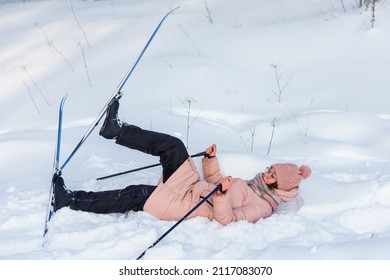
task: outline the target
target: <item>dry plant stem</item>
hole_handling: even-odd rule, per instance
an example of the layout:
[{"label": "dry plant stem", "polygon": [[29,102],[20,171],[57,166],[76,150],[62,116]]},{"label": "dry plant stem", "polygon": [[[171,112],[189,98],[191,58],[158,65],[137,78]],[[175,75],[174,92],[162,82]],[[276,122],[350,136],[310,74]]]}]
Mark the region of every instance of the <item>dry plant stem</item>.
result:
[{"label": "dry plant stem", "polygon": [[341,3],[344,13],[346,13],[346,9],[344,3],[344,2],[345,1],[341,0]]},{"label": "dry plant stem", "polygon": [[208,17],[210,24],[213,24],[213,20],[211,16],[211,14],[206,1],[204,1],[207,14],[208,14]]},{"label": "dry plant stem", "polygon": [[282,99],[282,95],[285,89],[289,83],[292,77],[292,75],[290,75],[290,76],[286,83],[282,86],[281,83],[281,75],[278,74],[277,67],[279,67],[280,66],[276,64],[272,64],[270,65],[274,68],[274,72],[277,85],[278,90],[277,92],[273,91],[273,92],[278,98],[279,103],[281,103]]},{"label": "dry plant stem", "polygon": [[89,73],[87,64],[85,56],[84,49],[82,47],[80,41],[78,44],[81,50],[83,58],[85,68],[88,80],[90,86],[92,87],[92,85]]},{"label": "dry plant stem", "polygon": [[278,124],[278,120],[279,119],[275,118],[271,121],[272,129],[272,131],[270,140],[268,149],[267,153],[267,157],[269,155],[271,148],[272,144],[275,131],[275,129]]},{"label": "dry plant stem", "polygon": [[375,16],[375,7],[377,0],[370,0],[372,1],[371,13],[372,13],[371,24],[372,30],[374,27],[374,23],[376,19]]},{"label": "dry plant stem", "polygon": [[191,123],[190,119],[191,107],[193,102],[197,102],[196,101],[194,98],[186,97],[184,101],[182,101],[182,103],[186,109],[187,115],[187,125],[186,140],[187,144],[186,145],[187,149],[189,146],[189,136],[190,128],[193,123],[198,117],[200,113],[200,111],[198,114],[192,121]]},{"label": "dry plant stem", "polygon": [[254,140],[256,134],[256,130],[255,129],[251,129],[250,131],[251,137],[251,146],[250,151],[252,154],[253,150]]},{"label": "dry plant stem", "polygon": [[69,0],[69,1],[73,15],[79,27],[82,32],[87,44],[90,49],[91,47],[91,46],[88,40],[87,36],[80,23],[75,12],[73,5],[71,0]]},{"label": "dry plant stem", "polygon": [[30,90],[26,82],[24,80],[23,82],[29,93],[31,99],[38,113],[40,114],[40,112],[37,106]]},{"label": "dry plant stem", "polygon": [[48,36],[47,34],[39,24],[40,23],[35,23],[35,24],[41,31],[44,34],[46,41],[51,49],[55,52],[59,54],[65,61],[68,65],[72,71],[72,72],[76,72],[75,71],[71,64],[64,54],[55,46],[53,41],[49,40]]},{"label": "dry plant stem", "polygon": [[50,106],[50,104],[46,98],[42,91],[38,86],[34,79],[30,73],[27,69],[25,65],[24,67],[22,67],[24,70],[28,75],[33,82],[35,86],[42,96],[48,106]]},{"label": "dry plant stem", "polygon": [[243,139],[241,135],[240,138],[243,144],[246,151],[247,153],[248,151],[248,150],[245,143],[244,139]]}]

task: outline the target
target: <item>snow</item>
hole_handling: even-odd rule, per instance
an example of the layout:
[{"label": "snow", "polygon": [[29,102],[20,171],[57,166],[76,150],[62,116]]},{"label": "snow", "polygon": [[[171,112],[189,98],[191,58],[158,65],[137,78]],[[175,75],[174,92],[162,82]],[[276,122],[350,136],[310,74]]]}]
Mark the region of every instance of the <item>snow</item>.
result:
[{"label": "snow", "polygon": [[[150,260],[252,260],[257,259],[340,260],[390,259],[390,253],[390,85],[389,28],[390,1],[377,1],[375,24],[371,28],[371,12],[358,7],[356,0],[344,0],[345,12],[339,0],[207,1],[124,1],[74,1],[0,1],[0,74],[1,95],[0,154],[0,259],[7,260],[107,260],[135,259],[175,223],[157,220],[145,212],[105,215],[81,212],[63,208],[51,219],[46,239],[42,238],[57,130],[58,105],[63,95],[69,94],[65,105],[61,157],[62,163],[78,143],[139,53],[162,16],[173,7],[180,6],[166,21],[126,85],[119,116],[127,122],[180,137],[193,155],[213,143],[217,144],[223,174],[249,179],[273,163],[290,161],[311,166],[314,174],[302,183],[300,197],[269,217],[254,224],[243,221],[224,226],[204,218],[195,218],[184,222],[144,256]],[[133,183],[156,184],[161,172],[159,167],[102,181],[94,178],[159,162],[156,158],[126,149],[100,137],[97,128],[62,172],[68,188],[99,191],[120,188]],[[191,100],[189,140],[187,144],[187,110],[183,104],[187,97]],[[284,88],[280,103],[275,93],[277,89],[275,68]],[[275,133],[271,140],[274,119]]]}]

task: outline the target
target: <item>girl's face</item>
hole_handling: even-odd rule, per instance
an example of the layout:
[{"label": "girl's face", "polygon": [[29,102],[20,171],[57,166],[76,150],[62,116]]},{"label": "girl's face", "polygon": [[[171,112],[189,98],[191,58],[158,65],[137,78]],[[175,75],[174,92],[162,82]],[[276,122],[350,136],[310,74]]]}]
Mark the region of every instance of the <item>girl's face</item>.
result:
[{"label": "girl's face", "polygon": [[262,177],[264,181],[267,185],[271,185],[272,184],[277,183],[277,179],[276,174],[273,168],[272,167],[270,168],[267,167],[266,171],[263,173]]}]

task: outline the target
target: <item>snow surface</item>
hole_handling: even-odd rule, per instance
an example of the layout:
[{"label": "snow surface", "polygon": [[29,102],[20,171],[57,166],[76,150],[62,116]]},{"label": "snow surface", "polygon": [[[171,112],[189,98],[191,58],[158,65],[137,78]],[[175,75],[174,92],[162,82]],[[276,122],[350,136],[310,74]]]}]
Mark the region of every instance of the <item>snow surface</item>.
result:
[{"label": "snow surface", "polygon": [[[253,224],[243,221],[224,226],[204,218],[195,218],[184,222],[145,255],[147,259],[390,259],[390,55],[390,1],[381,0],[377,3],[374,29],[371,25],[371,11],[357,7],[357,0],[344,0],[345,13],[340,0],[290,0],[190,1],[133,0],[91,1],[0,1],[0,82],[1,88],[0,107],[0,259],[134,259],[175,223],[156,219],[144,212],[104,215],[61,209],[51,220],[46,238],[42,238],[57,130],[58,105],[63,95],[69,94],[65,105],[61,159],[62,163],[78,143],[139,53],[162,16],[173,7],[182,7],[168,18],[128,82],[121,102],[120,115],[124,121],[180,137],[192,153],[200,152],[213,143],[218,143],[221,166],[225,174],[249,179],[273,163],[290,161],[311,166],[314,174],[302,184],[300,198],[268,218]],[[100,137],[97,128],[62,172],[68,188],[99,191],[120,188],[132,183],[156,183],[161,172],[160,167],[102,181],[94,180],[98,177],[158,162],[156,158],[126,149]],[[185,100],[191,100],[189,139],[187,144],[187,112]],[[283,92],[280,103],[276,94],[277,86],[274,69],[278,75]]]}]

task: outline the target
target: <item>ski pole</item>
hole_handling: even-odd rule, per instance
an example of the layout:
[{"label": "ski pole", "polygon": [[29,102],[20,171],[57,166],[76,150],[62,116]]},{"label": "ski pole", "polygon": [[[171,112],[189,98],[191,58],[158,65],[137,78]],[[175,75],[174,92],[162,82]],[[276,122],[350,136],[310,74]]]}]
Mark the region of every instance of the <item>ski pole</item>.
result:
[{"label": "ski pole", "polygon": [[[142,170],[148,169],[154,167],[159,166],[162,164],[160,163],[156,163],[158,164],[154,164],[138,168],[130,170],[117,173],[110,175],[105,176],[97,178],[96,180],[101,180],[113,177],[130,173]],[[193,155],[190,156],[193,157],[205,156],[209,155],[205,152],[201,152]]]},{"label": "ski pole", "polygon": [[212,192],[211,192],[205,197],[195,206],[177,222],[167,231],[150,246],[140,255],[138,256],[137,260],[139,260],[145,255],[146,251],[152,248],[156,245],[164,238],[175,228],[182,222],[190,215],[200,206],[214,194],[219,190],[222,190],[222,184],[218,184],[214,189]]}]

